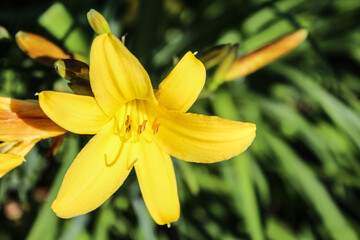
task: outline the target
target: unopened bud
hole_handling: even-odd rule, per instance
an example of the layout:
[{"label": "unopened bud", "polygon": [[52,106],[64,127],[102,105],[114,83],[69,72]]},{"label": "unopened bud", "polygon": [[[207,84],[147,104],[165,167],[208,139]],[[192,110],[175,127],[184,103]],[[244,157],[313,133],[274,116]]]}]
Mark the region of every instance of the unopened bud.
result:
[{"label": "unopened bud", "polygon": [[228,53],[231,47],[231,44],[227,44],[223,45],[219,45],[212,48],[200,56],[198,56],[198,58],[204,65],[206,69],[209,69],[220,63],[223,59]]},{"label": "unopened bud", "polygon": [[1,26],[0,27],[0,40],[5,39],[10,39],[10,36],[6,28],[5,28]]},{"label": "unopened bud", "polygon": [[305,40],[308,34],[307,30],[301,29],[289,34],[284,36],[261,48],[254,51],[236,60],[229,69],[225,77],[228,81],[251,74],[252,73],[286,54],[298,46],[302,42]]},{"label": "unopened bud", "polygon": [[111,31],[107,21],[105,19],[100,13],[93,9],[91,9],[87,14],[88,21],[90,25],[96,34],[100,35],[106,33],[111,33]]},{"label": "unopened bud", "polygon": [[89,66],[85,63],[72,59],[61,59],[63,60],[59,60],[54,63],[54,67],[57,73],[63,78],[70,81],[68,85],[76,94],[83,95],[93,96],[93,94],[90,86],[89,77]]},{"label": "unopened bud", "polygon": [[237,56],[238,47],[237,43],[236,45],[231,46],[229,50],[217,68],[211,81],[209,82],[208,89],[210,92],[214,92],[226,79],[225,78],[226,74],[229,70]]},{"label": "unopened bud", "polygon": [[84,80],[76,79],[72,79],[68,84],[68,85],[72,90],[75,93],[79,95],[91,96],[95,96],[94,95],[90,86],[89,82],[85,82]]},{"label": "unopened bud", "polygon": [[72,59],[62,59],[60,60],[59,60],[54,63],[54,67],[56,71],[61,77],[70,81],[70,80],[78,78],[89,80],[89,67],[86,63]]},{"label": "unopened bud", "polygon": [[48,65],[52,65],[56,60],[61,59],[67,59],[72,57],[60,48],[60,47],[46,39],[36,34],[19,31],[16,35],[16,41],[20,49],[25,52],[28,56],[41,62]]}]

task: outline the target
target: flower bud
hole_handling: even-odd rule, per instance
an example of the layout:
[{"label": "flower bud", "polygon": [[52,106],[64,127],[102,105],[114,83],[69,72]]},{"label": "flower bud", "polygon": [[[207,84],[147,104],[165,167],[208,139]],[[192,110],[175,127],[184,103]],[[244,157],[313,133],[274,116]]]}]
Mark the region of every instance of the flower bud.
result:
[{"label": "flower bud", "polygon": [[72,57],[64,51],[58,46],[44,38],[36,34],[19,31],[16,35],[16,41],[20,49],[23,51],[29,56],[34,59],[38,60],[43,63],[48,65],[52,65],[56,60],[61,59],[67,59]]},{"label": "flower bud", "polygon": [[225,79],[228,81],[248,75],[254,72],[286,54],[298,46],[302,42],[306,39],[308,33],[306,29],[301,29],[289,34],[282,37],[263,47],[252,52],[236,60],[231,66],[226,74]]},{"label": "flower bud", "polygon": [[91,9],[87,14],[88,21],[90,25],[96,34],[100,35],[106,33],[111,33],[110,27],[105,19],[100,13],[93,9]]},{"label": "flower bud", "polygon": [[89,67],[87,64],[80,61],[75,60],[71,59],[62,59],[64,60],[59,60],[54,63],[54,67],[57,73],[63,78],[70,81],[67,85],[77,94],[84,95],[93,96],[93,94],[90,86],[89,77]]}]

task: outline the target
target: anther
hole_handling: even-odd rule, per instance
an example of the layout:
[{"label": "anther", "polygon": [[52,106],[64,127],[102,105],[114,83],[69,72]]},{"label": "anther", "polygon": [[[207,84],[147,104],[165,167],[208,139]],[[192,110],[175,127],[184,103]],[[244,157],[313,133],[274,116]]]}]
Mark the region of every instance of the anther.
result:
[{"label": "anther", "polygon": [[141,131],[143,132],[144,131],[146,126],[147,120],[144,120],[141,126]]},{"label": "anther", "polygon": [[126,118],[125,126],[127,127],[131,124],[131,120],[129,115],[127,115],[127,120]]},{"label": "anther", "polygon": [[153,120],[152,128],[155,132],[155,128],[156,128],[158,123],[159,117],[156,117],[154,121]]},{"label": "anther", "polygon": [[171,226],[171,224],[169,223],[167,223],[167,228],[170,228]]},{"label": "anther", "polygon": [[154,134],[156,134],[157,133],[160,126],[160,123],[157,123],[154,130]]},{"label": "anther", "polygon": [[125,122],[126,132],[129,132],[131,129],[131,125],[132,121],[129,115],[127,115],[127,118]]}]

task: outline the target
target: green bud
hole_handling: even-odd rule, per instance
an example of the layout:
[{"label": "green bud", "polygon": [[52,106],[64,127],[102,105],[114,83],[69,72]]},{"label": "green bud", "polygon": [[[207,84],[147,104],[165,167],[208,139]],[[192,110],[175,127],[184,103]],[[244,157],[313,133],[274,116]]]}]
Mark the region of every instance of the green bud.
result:
[{"label": "green bud", "polygon": [[77,95],[93,96],[95,96],[94,95],[91,88],[89,84],[87,84],[84,82],[80,80],[73,80],[69,82],[68,85],[74,93],[79,94]]},{"label": "green bud", "polygon": [[89,80],[89,66],[85,63],[72,59],[61,59],[63,60],[59,60],[54,63],[54,67],[57,73],[63,78],[70,81],[68,85],[76,94],[83,95],[93,96],[93,92],[92,92]]},{"label": "green bud", "polygon": [[89,67],[86,63],[72,59],[63,59],[59,60],[54,63],[54,67],[57,73],[63,78],[70,81],[73,79],[83,79],[88,81],[89,79]]},{"label": "green bud", "polygon": [[7,29],[2,26],[0,26],[0,40],[5,39],[9,39],[11,38],[7,30]]},{"label": "green bud", "polygon": [[198,56],[198,58],[204,65],[206,69],[209,69],[220,63],[226,55],[227,55],[231,48],[231,44],[227,44],[223,45],[219,45],[212,48],[200,56]]},{"label": "green bud", "polygon": [[218,67],[217,67],[213,77],[209,83],[208,88],[207,88],[209,92],[214,92],[222,83],[226,81],[226,75],[229,69],[235,60],[237,56],[238,49],[238,45],[236,44],[232,46],[231,46],[228,52],[224,58],[222,60]]},{"label": "green bud", "polygon": [[100,35],[106,33],[111,33],[111,31],[107,21],[105,19],[100,13],[93,9],[91,9],[87,14],[88,21],[90,25],[96,34]]}]

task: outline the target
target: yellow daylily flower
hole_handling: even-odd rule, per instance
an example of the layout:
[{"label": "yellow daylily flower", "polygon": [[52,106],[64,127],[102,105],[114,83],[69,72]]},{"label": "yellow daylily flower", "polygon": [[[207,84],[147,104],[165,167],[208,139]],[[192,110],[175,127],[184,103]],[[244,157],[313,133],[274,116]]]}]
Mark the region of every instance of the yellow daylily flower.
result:
[{"label": "yellow daylily flower", "polygon": [[214,116],[207,116],[185,112],[193,105],[204,85],[206,74],[203,64],[190,52],[186,53],[171,72],[161,83],[158,90],[154,91],[147,73],[136,57],[112,33],[102,32],[95,39],[91,47],[90,62],[90,84],[95,97],[49,91],[44,91],[39,94],[40,107],[55,122],[67,130],[79,134],[96,134],[77,156],[66,174],[57,197],[51,207],[60,218],[69,218],[87,213],[97,208],[113,194],[122,184],[134,166],[145,203],[151,215],[157,224],[162,225],[177,221],[180,211],[176,182],[172,161],[169,155],[187,161],[201,163],[212,163],[228,159],[245,151],[254,139],[256,128],[254,124],[227,120]]},{"label": "yellow daylily flower", "polygon": [[62,135],[67,131],[57,125],[48,118],[41,109],[37,101],[25,100],[18,100],[5,97],[0,97],[0,178],[9,171],[18,166],[24,161],[24,157],[32,148],[36,143],[42,139]]}]

